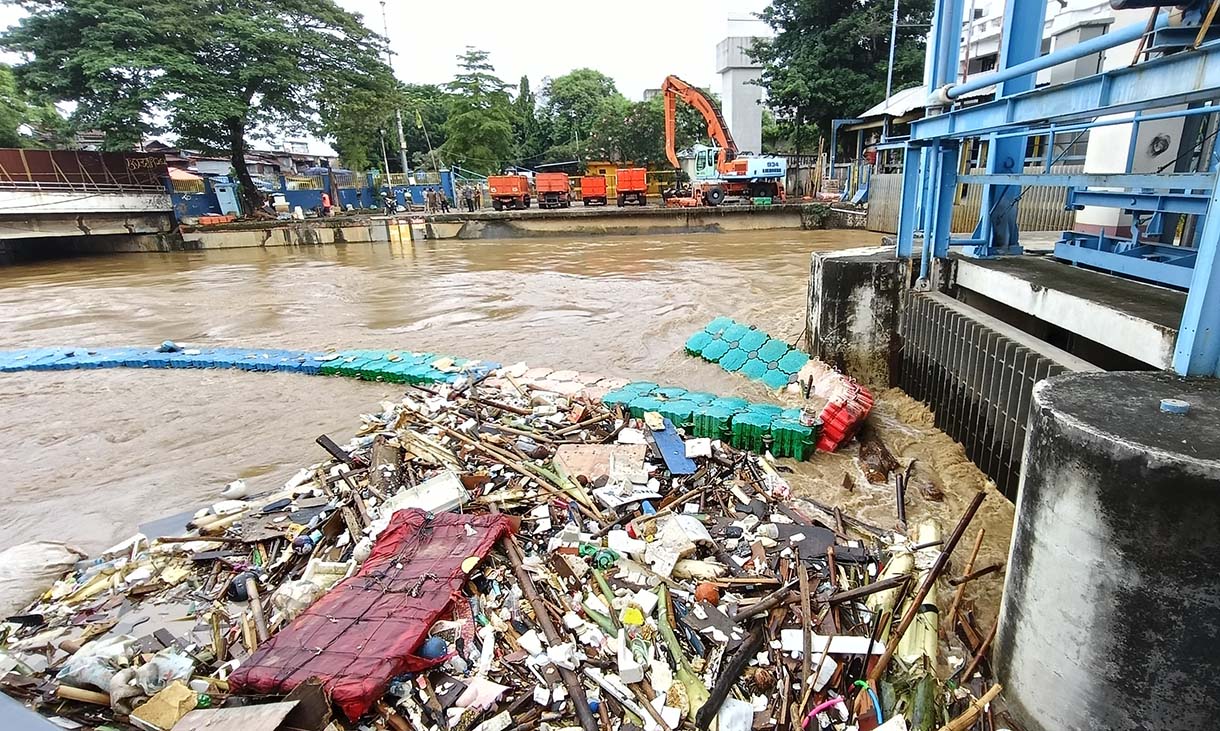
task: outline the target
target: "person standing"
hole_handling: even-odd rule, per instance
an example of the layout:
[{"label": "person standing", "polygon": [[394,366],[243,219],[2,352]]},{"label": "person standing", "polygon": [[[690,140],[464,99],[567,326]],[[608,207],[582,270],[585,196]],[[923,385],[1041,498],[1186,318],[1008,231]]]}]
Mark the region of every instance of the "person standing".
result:
[{"label": "person standing", "polygon": [[425,212],[430,214],[437,212],[437,200],[435,190],[430,187],[425,190]]},{"label": "person standing", "polygon": [[464,185],[462,189],[462,194],[463,202],[466,208],[467,212],[472,213],[474,212],[474,201],[473,192],[470,185]]},{"label": "person standing", "polygon": [[474,188],[474,204],[477,210],[482,210],[482,187],[480,184],[476,184]]},{"label": "person standing", "polygon": [[332,205],[329,193],[323,192],[321,196],[321,209],[323,217],[330,217],[332,212]]},{"label": "person standing", "polygon": [[447,214],[450,212],[450,202],[443,188],[436,192],[439,204],[440,204],[441,212]]}]

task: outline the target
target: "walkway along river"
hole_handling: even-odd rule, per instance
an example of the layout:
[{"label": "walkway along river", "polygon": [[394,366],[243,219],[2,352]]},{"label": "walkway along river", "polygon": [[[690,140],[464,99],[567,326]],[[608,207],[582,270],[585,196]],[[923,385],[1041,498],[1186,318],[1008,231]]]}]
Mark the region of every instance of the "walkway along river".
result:
[{"label": "walkway along river", "polygon": [[[152,344],[168,339],[189,344],[312,348],[405,348],[625,376],[766,400],[774,397],[763,388],[682,353],[684,339],[717,315],[728,315],[797,342],[803,331],[810,251],[878,243],[878,234],[850,231],[725,234],[428,243],[419,245],[355,244],[295,249],[255,249],[70,259],[0,269],[1,347]],[[278,486],[301,465],[323,457],[312,440],[324,431],[344,442],[357,425],[356,415],[402,389],[392,384],[221,371],[113,371],[10,373],[0,377],[0,437],[7,448],[0,453],[0,548],[33,539],[66,539],[94,552],[132,533],[139,524],[213,500],[226,482],[244,476],[256,490]],[[947,500],[926,506],[950,525],[983,478],[949,439],[931,427],[930,413],[897,391],[883,393],[873,420],[896,455],[917,458],[927,479],[946,490]],[[862,485],[849,495],[841,486],[842,463],[855,455],[851,449],[801,465],[794,484],[884,526],[893,523],[893,499]],[[984,555],[1002,561],[1006,552],[1012,507],[996,494],[978,520],[989,529]]]}]

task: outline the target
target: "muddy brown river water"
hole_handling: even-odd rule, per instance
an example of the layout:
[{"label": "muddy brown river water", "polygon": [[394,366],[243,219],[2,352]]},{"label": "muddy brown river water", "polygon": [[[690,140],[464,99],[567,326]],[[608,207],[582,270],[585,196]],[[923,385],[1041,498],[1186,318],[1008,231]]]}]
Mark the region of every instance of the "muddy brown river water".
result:
[{"label": "muddy brown river water", "polygon": [[[728,315],[797,342],[803,330],[810,252],[879,243],[880,235],[852,230],[667,236],[344,245],[296,249],[257,249],[79,258],[0,268],[0,348],[66,345],[152,345],[166,339],[200,345],[304,348],[403,348],[617,375],[763,399],[772,397],[762,388],[682,353],[684,339],[716,315]],[[184,370],[117,370],[0,375],[0,548],[31,539],[66,540],[96,551],[131,534],[140,523],[206,503],[233,478],[244,477],[256,488],[275,488],[296,469],[323,456],[312,440],[325,431],[343,443],[358,425],[357,415],[402,390],[394,385],[278,374]],[[982,478],[951,440],[931,427],[930,413],[897,391],[883,393],[875,422],[895,453],[917,458],[924,478],[947,489],[945,503],[912,506],[910,514],[941,517],[947,531]],[[893,520],[892,499],[884,488],[842,489],[843,472],[853,469],[851,455],[820,456],[793,476],[798,488],[884,525]],[[1004,559],[1012,510],[997,493],[980,523],[990,526],[984,559]]]}]

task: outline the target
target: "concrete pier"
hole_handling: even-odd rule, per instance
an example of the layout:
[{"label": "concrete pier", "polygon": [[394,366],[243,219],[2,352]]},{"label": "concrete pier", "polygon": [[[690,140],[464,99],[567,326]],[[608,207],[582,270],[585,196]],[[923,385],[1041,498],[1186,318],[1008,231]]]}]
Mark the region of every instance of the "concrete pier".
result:
[{"label": "concrete pier", "polygon": [[909,285],[909,263],[895,258],[890,247],[867,247],[832,252],[814,253],[812,257],[806,332],[811,353],[863,382],[884,387],[893,384],[897,373],[902,294]]},{"label": "concrete pier", "polygon": [[[1156,731],[1215,728],[1220,721],[1220,436],[1220,381],[1186,381],[1159,371],[1063,374],[1035,387],[1006,586],[995,650],[996,670],[1011,709],[1026,731],[1082,731],[1089,729]],[[1192,404],[1187,415],[1161,414],[1159,404],[1163,398],[1182,399]]]}]

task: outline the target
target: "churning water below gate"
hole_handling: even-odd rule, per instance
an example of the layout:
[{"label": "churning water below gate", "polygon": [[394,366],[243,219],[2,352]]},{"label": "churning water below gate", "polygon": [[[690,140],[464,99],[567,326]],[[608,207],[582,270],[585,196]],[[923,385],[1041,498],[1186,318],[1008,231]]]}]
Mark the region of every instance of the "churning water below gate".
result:
[{"label": "churning water below gate", "polygon": [[[245,249],[67,259],[0,268],[0,347],[153,345],[167,339],[194,345],[305,348],[402,348],[643,379],[763,400],[772,397],[763,387],[682,353],[684,339],[717,315],[727,315],[797,343],[803,336],[810,252],[879,244],[880,234],[857,231],[780,231],[666,236],[343,245],[290,249]],[[299,468],[324,457],[312,440],[324,431],[345,442],[359,425],[357,415],[402,392],[401,385],[224,371],[143,371],[115,370],[3,374],[0,379],[0,548],[33,539],[66,540],[94,552],[131,534],[138,524],[213,501],[226,482],[244,476],[255,490],[275,488]],[[898,392],[883,393],[874,420],[895,454],[916,457],[949,497],[931,511],[950,526],[983,478],[931,424],[930,414]],[[840,487],[844,454],[800,466],[793,485],[881,525],[893,524],[892,490]],[[1005,557],[1012,507],[995,494],[980,517],[988,528],[988,554]]]}]

